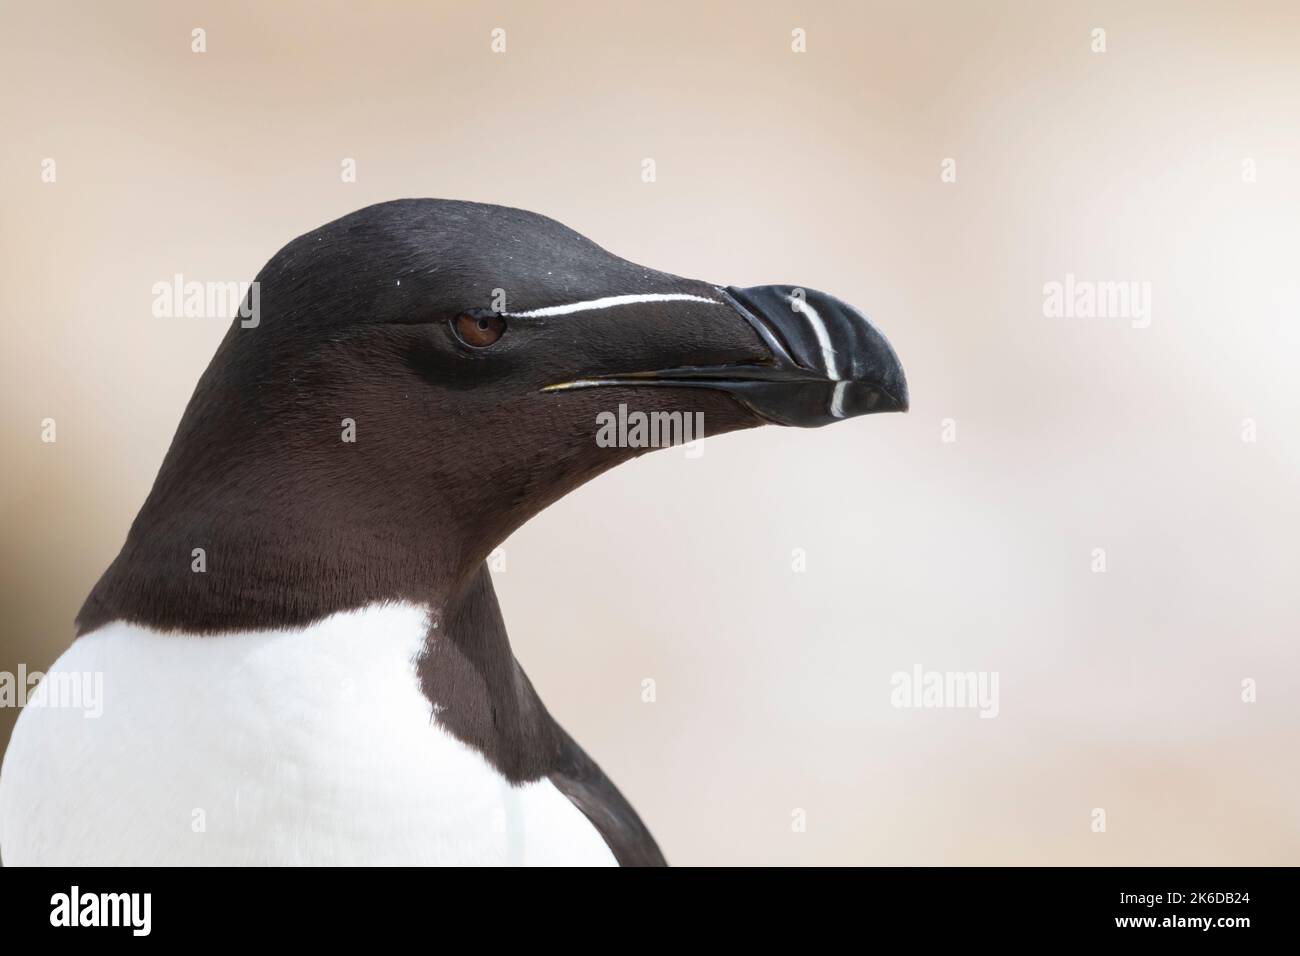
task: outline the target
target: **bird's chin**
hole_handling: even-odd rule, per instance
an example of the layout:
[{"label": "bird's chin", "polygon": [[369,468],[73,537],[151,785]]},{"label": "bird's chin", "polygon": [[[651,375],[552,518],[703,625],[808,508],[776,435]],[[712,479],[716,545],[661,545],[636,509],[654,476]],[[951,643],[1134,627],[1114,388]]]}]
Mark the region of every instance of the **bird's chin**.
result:
[{"label": "bird's chin", "polygon": [[549,385],[542,390],[548,392],[563,392],[604,387],[644,388],[649,387],[703,389],[725,393],[766,422],[793,427],[819,427],[856,416],[908,410],[906,394],[900,397],[873,383],[860,381],[835,381],[802,369],[789,370],[763,365],[734,365],[711,367],[688,367],[585,378]]}]

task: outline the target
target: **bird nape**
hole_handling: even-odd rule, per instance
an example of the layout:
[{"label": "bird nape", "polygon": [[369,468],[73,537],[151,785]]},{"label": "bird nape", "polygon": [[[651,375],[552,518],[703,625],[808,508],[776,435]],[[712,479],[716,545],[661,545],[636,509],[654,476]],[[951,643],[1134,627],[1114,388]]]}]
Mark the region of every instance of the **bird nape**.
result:
[{"label": "bird nape", "polygon": [[709,435],[771,423],[809,427],[908,407],[904,371],[886,339],[860,312],[828,294],[787,284],[734,288],[657,272],[616,257],[550,218],[515,209],[467,202],[411,199],[368,206],[285,245],[256,277],[256,317],[241,309],[194,391],[152,489],[118,553],[78,615],[78,636],[50,673],[103,672],[107,704],[96,721],[56,705],[23,710],[0,772],[0,848],[7,864],[254,863],[663,863],[663,855],[627,800],[549,714],[513,656],[484,559],[522,523],[584,482],[653,446],[601,427],[616,411],[702,425]]}]

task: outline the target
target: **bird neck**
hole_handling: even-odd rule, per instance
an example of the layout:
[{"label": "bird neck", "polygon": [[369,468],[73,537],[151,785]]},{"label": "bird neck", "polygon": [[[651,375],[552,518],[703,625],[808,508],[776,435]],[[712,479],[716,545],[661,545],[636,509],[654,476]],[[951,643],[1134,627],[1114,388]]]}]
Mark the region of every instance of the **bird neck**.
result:
[{"label": "bird neck", "polygon": [[451,608],[493,546],[492,540],[466,540],[443,510],[430,505],[417,514],[364,506],[365,497],[324,483],[311,492],[272,491],[252,479],[226,474],[218,481],[170,485],[164,470],[119,553],[90,594],[77,620],[82,634],[114,619],[128,620],[157,629],[200,633],[304,626],[332,614],[383,602],[408,602],[435,608]]},{"label": "bird neck", "polygon": [[455,450],[441,457],[426,450],[401,458],[399,429],[374,425],[379,413],[358,415],[376,433],[355,445],[311,433],[322,428],[283,408],[267,415],[241,408],[237,396],[213,390],[205,375],[121,551],[91,593],[77,620],[82,633],[119,618],[161,629],[200,633],[303,626],[334,613],[384,602],[404,601],[434,608],[452,608],[489,553],[525,518],[482,498],[492,485],[482,481],[462,491],[450,470]]}]

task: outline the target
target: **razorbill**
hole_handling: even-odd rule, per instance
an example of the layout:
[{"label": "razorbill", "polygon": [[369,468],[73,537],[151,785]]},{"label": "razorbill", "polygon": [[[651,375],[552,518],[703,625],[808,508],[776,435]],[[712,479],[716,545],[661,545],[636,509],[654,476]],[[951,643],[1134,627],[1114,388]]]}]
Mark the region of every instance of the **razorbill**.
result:
[{"label": "razorbill", "polygon": [[[593,440],[599,416],[618,406],[703,416],[710,435],[770,423],[808,427],[908,406],[904,373],[890,344],[862,314],[828,294],[792,286],[724,287],[635,266],[544,215],[486,204],[418,199],[374,204],[289,242],[259,273],[259,321],[233,322],[188,404],[150,493],[118,554],[79,612],[76,637],[18,719],[0,774],[0,851],[6,864],[662,864],[665,858],[627,800],[548,713],[512,653],[484,559],[522,523],[591,478],[646,449]],[[102,712],[96,717],[52,699],[61,677],[103,675]]]}]

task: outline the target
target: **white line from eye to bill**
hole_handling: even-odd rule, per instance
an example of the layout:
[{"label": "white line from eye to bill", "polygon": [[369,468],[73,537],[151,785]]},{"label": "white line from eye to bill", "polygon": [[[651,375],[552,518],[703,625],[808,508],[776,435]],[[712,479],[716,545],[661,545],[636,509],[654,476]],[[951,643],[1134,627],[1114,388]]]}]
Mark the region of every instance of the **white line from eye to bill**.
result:
[{"label": "white line from eye to bill", "polygon": [[523,318],[536,318],[557,316],[592,310],[601,310],[624,305],[655,302],[686,301],[723,305],[721,301],[691,294],[677,293],[648,293],[611,296],[589,300],[545,307],[517,313],[504,313],[508,316]]}]

